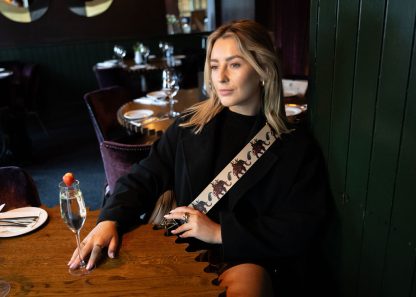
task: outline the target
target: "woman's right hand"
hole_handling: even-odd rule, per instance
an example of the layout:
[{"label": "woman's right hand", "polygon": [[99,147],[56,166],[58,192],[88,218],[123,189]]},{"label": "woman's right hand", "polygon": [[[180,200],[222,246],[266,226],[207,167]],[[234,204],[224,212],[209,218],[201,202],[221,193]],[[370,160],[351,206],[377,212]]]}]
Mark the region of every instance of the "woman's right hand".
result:
[{"label": "woman's right hand", "polygon": [[[117,230],[115,221],[103,221],[98,224],[95,227],[84,239],[81,243],[82,248],[82,252],[81,256],[84,260],[88,254],[91,254],[87,265],[87,269],[91,269],[96,263],[100,255],[103,248],[108,247],[108,255],[110,258],[114,258],[119,243]],[[77,249],[76,249],[67,265],[71,268],[69,269],[74,269],[79,266],[80,262]]]}]

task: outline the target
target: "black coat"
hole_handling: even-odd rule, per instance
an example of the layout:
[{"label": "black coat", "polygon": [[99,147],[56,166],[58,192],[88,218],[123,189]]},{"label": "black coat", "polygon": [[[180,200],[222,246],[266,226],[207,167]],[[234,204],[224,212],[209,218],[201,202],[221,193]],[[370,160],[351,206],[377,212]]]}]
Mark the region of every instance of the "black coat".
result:
[{"label": "black coat", "polygon": [[[228,209],[219,214],[223,241],[222,248],[224,261],[245,261],[263,263],[276,263],[302,255],[306,252],[316,235],[326,211],[327,185],[324,162],[317,146],[308,133],[299,128],[289,134],[282,135],[222,199],[228,199]],[[190,129],[177,126],[179,121],[172,125],[154,145],[148,158],[133,166],[129,174],[118,180],[113,195],[107,200],[98,220],[115,220],[123,227],[129,227],[138,222],[141,215],[151,212],[159,195],[170,188],[174,190],[178,205],[188,205],[218,173],[213,172],[213,160],[215,156],[215,132],[217,128],[217,116],[205,126],[200,134],[194,135]],[[257,132],[265,122],[257,122],[253,133]]]}]

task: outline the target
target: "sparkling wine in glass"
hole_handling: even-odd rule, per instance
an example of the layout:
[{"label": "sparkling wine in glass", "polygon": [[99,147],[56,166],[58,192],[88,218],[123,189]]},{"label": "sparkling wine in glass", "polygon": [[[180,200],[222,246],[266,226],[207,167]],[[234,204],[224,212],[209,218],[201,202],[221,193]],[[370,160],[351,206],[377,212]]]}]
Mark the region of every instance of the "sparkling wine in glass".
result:
[{"label": "sparkling wine in glass", "polygon": [[81,256],[82,252],[80,241],[80,231],[84,224],[86,217],[86,209],[82,193],[79,187],[79,181],[75,180],[69,187],[63,182],[59,183],[60,197],[60,206],[61,216],[65,223],[66,223],[70,230],[74,232],[76,236],[78,256],[80,261],[79,267],[74,269],[69,269],[69,272],[74,275],[82,275],[87,274],[91,271],[86,269],[86,263]]},{"label": "sparkling wine in glass", "polygon": [[163,89],[166,93],[169,104],[169,111],[167,115],[170,118],[174,118],[180,115],[180,113],[175,111],[174,110],[173,106],[176,101],[174,99],[179,90],[179,80],[178,76],[172,68],[167,68],[163,70],[163,86],[162,84]]}]

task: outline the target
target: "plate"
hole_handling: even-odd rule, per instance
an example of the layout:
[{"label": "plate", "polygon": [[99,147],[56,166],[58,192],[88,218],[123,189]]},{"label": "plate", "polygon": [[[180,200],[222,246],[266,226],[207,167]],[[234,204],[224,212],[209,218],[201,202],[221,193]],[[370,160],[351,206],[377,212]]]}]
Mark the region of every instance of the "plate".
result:
[{"label": "plate", "polygon": [[124,113],[124,117],[129,120],[136,120],[145,118],[150,116],[154,113],[152,110],[144,109],[137,109],[135,110],[131,110]]},{"label": "plate", "polygon": [[166,97],[166,92],[165,92],[162,90],[158,91],[149,92],[146,96],[150,98],[157,99],[162,100],[160,99],[165,99]]},{"label": "plate", "polygon": [[291,117],[289,116],[294,116],[300,114],[302,112],[302,108],[300,106],[293,104],[286,104],[285,107],[286,116]]},{"label": "plate", "polygon": [[47,213],[44,209],[36,207],[23,207],[0,213],[0,218],[6,218],[26,216],[39,216],[38,220],[33,224],[26,227],[0,227],[0,237],[13,237],[28,233],[38,228],[43,225],[46,221],[48,217]]}]

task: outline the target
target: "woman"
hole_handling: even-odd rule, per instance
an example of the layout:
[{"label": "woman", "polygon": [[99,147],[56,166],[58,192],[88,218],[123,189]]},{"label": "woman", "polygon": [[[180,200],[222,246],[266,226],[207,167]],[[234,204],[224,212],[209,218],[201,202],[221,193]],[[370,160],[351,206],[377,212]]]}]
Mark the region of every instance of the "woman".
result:
[{"label": "woman", "polygon": [[[83,241],[85,245],[83,252],[85,256],[91,252],[88,267],[92,267],[102,247],[108,247],[108,257],[114,257],[118,244],[117,227],[125,230],[141,222],[139,217],[151,213],[158,197],[167,190],[174,190],[178,207],[164,217],[168,219],[182,219],[186,216],[186,222],[171,232],[184,239],[195,239],[208,245],[216,259],[222,263],[219,280],[227,289],[227,296],[274,296],[272,285],[282,275],[304,256],[313,242],[325,213],[326,185],[323,162],[318,149],[310,137],[299,129],[290,129],[286,122],[282,97],[282,87],[276,55],[267,31],[254,21],[242,20],[220,27],[209,37],[205,67],[205,81],[211,98],[189,109],[186,115],[176,121],[153,147],[148,158],[134,165],[130,173],[119,179],[113,193],[100,213],[99,223]],[[253,137],[267,122],[272,127],[276,140],[264,154],[207,214],[188,206],[198,195]],[[75,253],[68,265],[73,268],[79,264]],[[280,294],[281,289],[277,286],[276,291]]]}]

